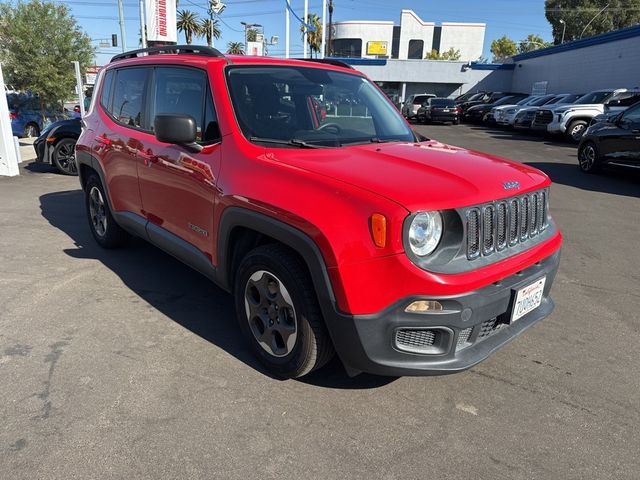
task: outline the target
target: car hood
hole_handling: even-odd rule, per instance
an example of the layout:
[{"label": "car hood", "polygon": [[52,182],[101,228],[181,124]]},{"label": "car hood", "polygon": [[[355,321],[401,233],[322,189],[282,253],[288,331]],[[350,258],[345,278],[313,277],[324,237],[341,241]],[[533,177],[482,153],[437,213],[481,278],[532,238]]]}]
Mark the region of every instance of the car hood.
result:
[{"label": "car hood", "polygon": [[565,112],[569,110],[583,110],[602,109],[604,104],[566,104],[568,105],[563,105],[550,109],[557,113],[561,113]]},{"label": "car hood", "polygon": [[493,104],[476,104],[468,109],[467,111],[474,111],[488,109],[486,110],[493,108]]},{"label": "car hood", "polygon": [[[401,205],[411,212],[426,209],[442,209],[463,207],[507,197],[547,185],[551,182],[544,173],[528,166],[486,154],[451,146],[434,141],[417,143],[405,143],[399,142],[345,147],[337,149],[297,150],[272,149],[268,155],[277,161],[318,174],[326,176],[378,194]],[[519,182],[519,190],[505,190],[503,185],[507,182]]]}]

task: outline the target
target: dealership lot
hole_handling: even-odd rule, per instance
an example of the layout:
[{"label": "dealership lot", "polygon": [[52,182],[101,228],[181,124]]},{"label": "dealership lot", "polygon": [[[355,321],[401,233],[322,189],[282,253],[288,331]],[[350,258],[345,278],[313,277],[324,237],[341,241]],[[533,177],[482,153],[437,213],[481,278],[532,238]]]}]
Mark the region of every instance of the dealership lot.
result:
[{"label": "dealership lot", "polygon": [[77,179],[58,175],[50,168],[28,163],[19,178],[0,178],[0,346],[0,471],[9,478],[427,478],[549,478],[578,479],[637,478],[640,411],[640,359],[634,347],[640,335],[640,257],[636,251],[640,214],[640,175],[620,171],[592,177],[578,171],[575,146],[478,126],[419,125],[417,131],[444,142],[508,157],[541,169],[552,177],[551,212],[565,234],[563,258],[553,292],[557,307],[553,315],[473,369],[454,376],[417,378],[347,377],[337,362],[301,381],[279,381],[266,376],[249,354],[235,324],[231,297],[182,264],[142,241],[134,241],[129,249],[108,252],[98,249],[87,227]]}]

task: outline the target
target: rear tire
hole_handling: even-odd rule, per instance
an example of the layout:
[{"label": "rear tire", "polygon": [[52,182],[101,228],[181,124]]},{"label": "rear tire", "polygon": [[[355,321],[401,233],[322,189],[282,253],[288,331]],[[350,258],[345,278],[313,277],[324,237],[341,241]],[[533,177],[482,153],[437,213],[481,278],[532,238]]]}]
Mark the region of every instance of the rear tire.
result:
[{"label": "rear tire", "polygon": [[601,163],[598,152],[597,147],[594,142],[588,141],[581,145],[578,152],[578,164],[580,169],[585,173],[594,174],[601,171]]},{"label": "rear tire", "polygon": [[62,174],[66,175],[77,176],[78,174],[74,149],[76,142],[73,138],[62,138],[56,145],[53,152],[52,159],[55,166]]},{"label": "rear tire", "polygon": [[24,132],[24,136],[27,138],[36,138],[41,134],[37,125],[33,123],[30,123],[25,126]]},{"label": "rear tire", "polygon": [[106,195],[103,187],[99,178],[96,174],[91,174],[88,178],[85,187],[85,202],[87,217],[92,234],[97,243],[102,247],[108,249],[117,248],[125,245],[130,240],[130,234],[121,228],[115,221],[110,210]]},{"label": "rear tire", "polygon": [[457,119],[453,121],[452,124],[453,125],[458,125],[460,123],[459,119]]},{"label": "rear tire", "polygon": [[294,378],[301,377],[325,365],[334,356],[334,350],[323,319],[312,282],[305,266],[288,248],[279,244],[269,244],[257,248],[248,253],[240,263],[234,282],[234,293],[236,314],[239,325],[254,354],[270,373],[282,378]]}]

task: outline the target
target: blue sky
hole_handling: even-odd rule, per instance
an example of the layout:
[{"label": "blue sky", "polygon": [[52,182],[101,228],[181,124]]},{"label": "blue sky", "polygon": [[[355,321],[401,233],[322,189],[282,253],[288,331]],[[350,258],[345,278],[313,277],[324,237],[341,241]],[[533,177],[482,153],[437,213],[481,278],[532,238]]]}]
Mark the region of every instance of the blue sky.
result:
[{"label": "blue sky", "polygon": [[[484,53],[485,57],[490,58],[489,48],[492,40],[505,34],[517,41],[530,33],[540,34],[545,40],[551,40],[551,29],[544,16],[544,0],[402,0],[398,2],[383,0],[334,0],[334,20],[391,20],[398,23],[401,8],[414,10],[423,20],[439,22],[446,21],[483,22],[487,24]],[[220,17],[223,37],[215,44],[223,51],[229,41],[243,41],[241,20],[264,25],[266,37],[280,36],[280,44],[270,48],[270,55],[284,56],[284,41],[285,33],[284,10],[285,0],[223,0],[227,7]],[[54,0],[70,6],[74,15],[83,28],[93,39],[109,38],[113,32],[120,35],[116,0]],[[138,46],[139,29],[138,4],[136,0],[123,0],[128,50]],[[179,0],[179,9],[188,9],[206,17],[207,0]],[[302,44],[297,25],[292,20],[291,37],[291,55],[301,56]],[[100,48],[96,63],[100,65],[108,62],[110,57],[122,50],[111,48]],[[309,0],[310,12],[320,13],[322,0]],[[293,7],[302,18],[303,0],[291,0]],[[205,39],[198,39],[194,43],[206,44]],[[184,42],[184,36],[179,34],[179,42]]]}]

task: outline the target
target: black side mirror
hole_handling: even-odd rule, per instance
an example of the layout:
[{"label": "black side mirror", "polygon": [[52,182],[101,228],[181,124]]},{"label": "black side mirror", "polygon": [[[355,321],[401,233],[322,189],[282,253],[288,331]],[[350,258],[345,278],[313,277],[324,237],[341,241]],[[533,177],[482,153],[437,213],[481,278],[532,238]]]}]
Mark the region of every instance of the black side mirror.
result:
[{"label": "black side mirror", "polygon": [[196,143],[197,135],[197,127],[195,119],[191,115],[181,114],[166,113],[156,115],[154,122],[154,129],[155,137],[161,142],[179,145],[195,153],[202,151],[203,147]]}]

